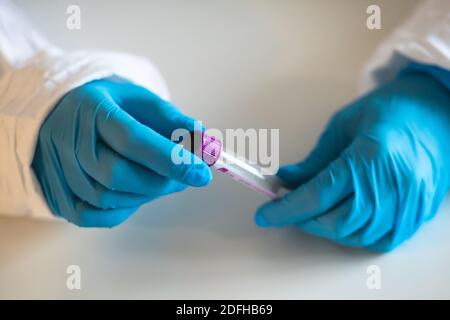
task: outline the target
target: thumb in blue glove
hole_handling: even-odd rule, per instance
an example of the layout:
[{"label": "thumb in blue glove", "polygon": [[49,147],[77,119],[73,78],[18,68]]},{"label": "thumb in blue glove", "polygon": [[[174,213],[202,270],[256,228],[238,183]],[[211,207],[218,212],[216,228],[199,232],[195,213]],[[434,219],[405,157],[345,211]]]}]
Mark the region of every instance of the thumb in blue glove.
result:
[{"label": "thumb in blue glove", "polygon": [[[189,164],[174,164],[171,158],[172,148],[176,145],[169,139],[173,130],[180,128],[194,130],[194,119],[184,115],[174,106],[146,89],[130,83],[99,80],[87,84],[70,91],[56,106],[41,127],[32,167],[39,181],[50,208],[56,214],[79,226],[88,227],[113,227],[123,222],[144,203],[162,196],[183,190],[189,185],[198,187],[207,185],[211,179],[211,172],[207,165],[201,161],[193,161]],[[181,156],[196,157],[186,150]]]},{"label": "thumb in blue glove", "polygon": [[334,115],[313,151],[303,162],[286,166],[280,169],[279,176],[294,190],[281,199],[263,205],[256,213],[256,223],[263,227],[281,227],[293,225],[309,233],[332,240],[342,245],[367,248],[371,250],[383,252],[391,250],[413,235],[422,224],[434,216],[448,189],[450,164],[449,149],[446,144],[450,139],[450,93],[441,84],[426,74],[414,72],[405,72],[396,79],[346,107]]}]

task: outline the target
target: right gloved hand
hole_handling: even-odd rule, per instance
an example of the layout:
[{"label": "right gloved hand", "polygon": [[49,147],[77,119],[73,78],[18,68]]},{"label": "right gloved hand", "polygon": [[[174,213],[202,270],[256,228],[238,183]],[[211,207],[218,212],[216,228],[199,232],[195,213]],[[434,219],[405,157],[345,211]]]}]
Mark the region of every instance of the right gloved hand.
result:
[{"label": "right gloved hand", "polygon": [[[187,185],[196,186],[205,186],[211,181],[211,171],[203,161],[194,161],[190,164],[173,164],[171,157],[172,149],[175,144],[170,139],[172,131],[179,128],[193,130],[195,120],[182,114],[172,105],[146,89],[130,83],[121,83],[108,80],[97,80],[74,89],[61,99],[41,127],[32,166],[42,188],[48,204],[54,214],[58,215],[79,226],[88,227],[112,227],[121,223],[137,210],[140,205],[153,199],[185,189]],[[183,149],[181,156],[196,157]]]},{"label": "right gloved hand", "polygon": [[426,73],[407,69],[396,78],[350,104],[337,113],[329,123],[316,147],[304,161],[283,167],[278,175],[294,190],[278,200],[270,202],[259,208],[256,218],[257,223],[264,227],[280,227],[295,225],[305,232],[329,239],[345,246],[362,247],[379,253],[392,250],[415,233],[423,223],[433,218],[450,186],[450,151],[447,145],[450,137],[450,93],[447,88]]}]

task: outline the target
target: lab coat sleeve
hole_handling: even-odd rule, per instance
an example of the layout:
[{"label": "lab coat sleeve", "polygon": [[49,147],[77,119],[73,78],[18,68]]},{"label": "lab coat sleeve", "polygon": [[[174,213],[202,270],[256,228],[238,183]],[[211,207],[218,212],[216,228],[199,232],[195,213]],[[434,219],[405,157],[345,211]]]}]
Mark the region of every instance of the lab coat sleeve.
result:
[{"label": "lab coat sleeve", "polygon": [[360,89],[361,92],[365,92],[385,83],[394,78],[400,71],[404,69],[412,62],[439,68],[446,71],[450,70],[450,0],[427,0],[418,4],[411,16],[385,41],[380,45],[367,65],[364,71]]},{"label": "lab coat sleeve", "polygon": [[124,78],[149,89],[165,99],[169,98],[167,89],[159,73],[151,63],[143,58],[125,54],[93,51],[65,52],[54,46],[35,30],[10,1],[0,0],[0,213],[18,216],[52,217],[33,172],[31,166],[38,134],[43,121],[59,99],[70,90],[92,80],[114,76]]}]

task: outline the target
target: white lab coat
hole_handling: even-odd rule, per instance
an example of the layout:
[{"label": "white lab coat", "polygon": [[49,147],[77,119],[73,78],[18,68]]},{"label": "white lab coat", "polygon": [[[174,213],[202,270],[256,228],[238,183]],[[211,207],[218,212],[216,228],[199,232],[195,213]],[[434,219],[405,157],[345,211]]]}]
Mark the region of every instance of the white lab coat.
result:
[{"label": "white lab coat", "polygon": [[[167,88],[155,67],[147,59],[125,54],[89,51],[65,52],[54,46],[36,32],[7,0],[0,0],[0,200],[0,213],[14,215],[38,217],[52,217],[31,167],[36,142],[40,126],[57,101],[68,91],[89,81],[115,75],[125,78],[149,89],[166,99],[169,99]],[[362,83],[362,89],[367,90],[388,81],[408,63],[412,61],[435,65],[450,70],[450,0],[430,0],[420,4],[414,14],[393,34],[380,46],[367,66]]]},{"label": "white lab coat", "polygon": [[363,77],[360,86],[362,92],[370,90],[379,85],[388,81],[397,75],[406,65],[412,61],[419,62],[425,64],[438,66],[446,70],[450,70],[450,0],[428,0],[420,3],[411,16],[389,37],[381,44],[375,52],[364,70]]}]

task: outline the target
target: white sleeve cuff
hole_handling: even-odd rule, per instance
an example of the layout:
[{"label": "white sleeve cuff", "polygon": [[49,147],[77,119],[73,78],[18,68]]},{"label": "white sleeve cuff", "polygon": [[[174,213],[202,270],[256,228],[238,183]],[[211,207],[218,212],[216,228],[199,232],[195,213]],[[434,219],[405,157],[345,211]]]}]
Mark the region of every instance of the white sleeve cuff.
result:
[{"label": "white sleeve cuff", "polygon": [[412,61],[424,64],[437,66],[450,71],[450,1],[446,0],[427,0],[419,5],[409,19],[404,23],[385,41],[381,45],[376,51],[365,68],[360,88],[360,92],[365,92],[391,80]]}]

